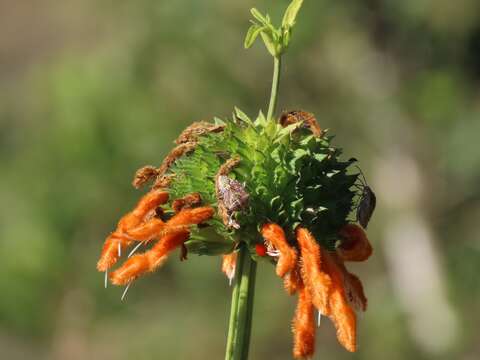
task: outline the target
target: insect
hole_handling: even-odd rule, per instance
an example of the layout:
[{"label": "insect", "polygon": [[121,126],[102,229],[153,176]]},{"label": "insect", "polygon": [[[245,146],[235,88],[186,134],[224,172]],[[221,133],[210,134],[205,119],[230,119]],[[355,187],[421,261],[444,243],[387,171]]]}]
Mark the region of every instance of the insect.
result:
[{"label": "insect", "polygon": [[223,211],[227,221],[227,226],[238,229],[241,227],[234,218],[234,213],[247,207],[249,199],[249,195],[242,184],[239,181],[232,179],[225,175],[221,175],[217,177],[216,188],[219,200],[219,204]]},{"label": "insect", "polygon": [[280,120],[280,124],[284,127],[301,122],[303,123],[303,127],[308,129],[312,132],[315,137],[321,137],[323,132],[318,123],[314,115],[314,114],[303,111],[293,110],[295,111],[284,112],[281,116]]},{"label": "insect", "polygon": [[376,206],[376,196],[372,189],[368,185],[365,177],[361,169],[357,166],[361,176],[361,185],[355,184],[362,192],[356,211],[356,216],[357,220],[364,229],[366,229]]}]

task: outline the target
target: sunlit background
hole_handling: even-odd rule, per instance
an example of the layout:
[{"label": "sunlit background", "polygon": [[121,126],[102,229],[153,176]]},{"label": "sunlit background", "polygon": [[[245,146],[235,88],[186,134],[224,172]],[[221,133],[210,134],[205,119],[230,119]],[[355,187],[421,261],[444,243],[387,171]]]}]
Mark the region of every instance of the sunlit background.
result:
[{"label": "sunlit background", "polygon": [[[5,359],[223,359],[231,291],[220,269],[220,259],[192,256],[181,264],[175,254],[162,270],[135,283],[122,303],[120,288],[103,289],[103,276],[94,269],[104,239],[119,218],[142,194],[129,185],[136,169],[147,164],[158,165],[181,129],[193,121],[229,116],[235,105],[252,115],[266,107],[272,68],[271,59],[259,43],[247,52],[242,48],[251,6],[268,11],[278,21],[288,1],[156,0],[67,0],[0,0],[0,358]],[[364,279],[370,309],[359,318],[359,352],[350,355],[337,343],[332,323],[324,320],[317,334],[317,359],[478,359],[480,355],[480,185],[480,3],[476,0],[416,0],[394,1],[368,0],[306,0],[283,71],[279,108],[314,111],[322,127],[336,134],[335,144],[344,148],[346,157],[356,156],[378,198],[378,207],[368,231],[376,252],[368,262],[350,267]],[[290,323],[296,299],[287,297],[271,266],[262,263],[259,268],[250,359],[291,359]]]}]

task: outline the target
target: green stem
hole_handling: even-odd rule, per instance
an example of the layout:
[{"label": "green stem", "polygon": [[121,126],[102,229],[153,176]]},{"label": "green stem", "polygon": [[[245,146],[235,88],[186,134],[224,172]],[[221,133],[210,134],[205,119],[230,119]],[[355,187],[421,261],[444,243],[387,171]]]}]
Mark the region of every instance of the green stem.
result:
[{"label": "green stem", "polygon": [[280,55],[274,57],[274,68],[272,84],[271,93],[268,111],[267,117],[267,121],[273,118],[276,109],[278,92],[280,81],[281,62],[281,58]]},{"label": "green stem", "polygon": [[248,359],[248,355],[252,320],[256,271],[256,263],[249,254],[247,246],[243,243],[238,254],[235,275],[235,284],[233,289],[227,346],[225,360],[244,360]]},{"label": "green stem", "polygon": [[[225,360],[247,360],[249,349],[255,288],[256,270],[257,262],[252,259],[248,250],[247,244],[243,242],[240,245],[235,272],[235,283],[232,295],[231,310],[229,322],[229,327]],[[274,68],[271,94],[267,118],[272,120],[276,107],[280,77],[281,64],[280,55],[274,58]]]}]

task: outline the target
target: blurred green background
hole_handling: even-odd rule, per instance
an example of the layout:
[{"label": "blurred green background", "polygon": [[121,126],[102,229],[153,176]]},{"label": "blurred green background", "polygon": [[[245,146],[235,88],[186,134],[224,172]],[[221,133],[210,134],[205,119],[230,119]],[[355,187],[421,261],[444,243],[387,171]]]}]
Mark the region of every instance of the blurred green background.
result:
[{"label": "blurred green background", "polygon": [[[231,290],[220,269],[220,259],[194,256],[181,264],[174,255],[162,270],[135,283],[124,302],[120,302],[121,288],[103,288],[103,276],[94,269],[104,238],[141,194],[129,185],[136,169],[146,164],[159,164],[180,130],[193,121],[228,116],[235,105],[252,115],[267,105],[272,63],[260,43],[248,52],[242,48],[251,6],[268,11],[278,21],[288,1],[152,0],[68,0],[0,0],[0,330],[1,359],[223,359]],[[448,0],[362,1],[305,0],[283,71],[280,99],[280,109],[304,109],[316,113],[323,128],[330,128],[347,157],[356,156],[378,196],[378,207],[368,232],[376,252],[368,262],[349,267],[363,278],[370,306],[359,322],[359,351],[352,355],[340,348],[330,321],[324,321],[317,334],[317,359],[479,359],[480,353],[480,244],[477,226],[480,216],[480,3],[476,0]],[[271,266],[260,264],[250,359],[291,359],[290,323],[295,300],[286,296]]]}]

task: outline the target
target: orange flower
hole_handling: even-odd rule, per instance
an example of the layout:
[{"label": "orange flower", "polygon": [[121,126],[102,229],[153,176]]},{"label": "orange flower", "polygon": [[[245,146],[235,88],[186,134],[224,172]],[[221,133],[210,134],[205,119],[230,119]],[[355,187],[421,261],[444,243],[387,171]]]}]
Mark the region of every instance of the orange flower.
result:
[{"label": "orange flower", "polygon": [[[307,229],[300,227],[296,230],[297,242],[300,256],[298,260],[301,276],[295,277],[298,272],[298,266],[294,268],[283,278],[285,287],[289,294],[298,293],[298,301],[292,327],[294,338],[293,356],[297,359],[307,358],[313,356],[314,348],[315,327],[314,320],[314,308],[317,308],[320,314],[328,316],[335,325],[339,342],[349,351],[354,352],[356,348],[356,315],[354,310],[366,311],[367,302],[361,282],[358,277],[348,271],[343,263],[345,259],[356,261],[365,260],[372,253],[372,249],[364,232],[355,225],[346,225],[342,230],[341,235],[343,239],[347,238],[349,247],[345,246],[339,248],[335,251],[329,251],[322,247]],[[274,224],[269,224],[270,229],[275,229],[277,234],[282,234]],[[265,236],[265,229],[261,232]]]},{"label": "orange flower", "polygon": [[295,249],[288,244],[285,234],[283,230],[278,224],[268,223],[263,226],[261,231],[262,235],[267,243],[275,248],[279,253],[279,257],[276,269],[277,276],[283,277],[289,272],[295,268],[297,256]]},{"label": "orange flower", "polygon": [[106,240],[99,260],[97,264],[97,269],[102,272],[107,270],[113,266],[121,255],[122,250],[128,247],[135,241],[128,233],[128,231],[142,225],[145,221],[155,210],[159,206],[167,202],[169,197],[167,192],[158,190],[151,191],[141,198],[134,210],[123,217],[119,222],[116,229]]},{"label": "orange flower", "polygon": [[211,218],[215,210],[211,207],[186,208],[182,209],[166,222],[156,216],[157,208],[168,200],[168,193],[158,190],[152,190],[141,199],[134,210],[121,219],[115,231],[107,238],[99,261],[97,265],[97,270],[105,272],[115,264],[121,255],[121,250],[129,246],[135,241],[145,243],[157,239],[158,241],[149,251],[129,258],[122,266],[110,274],[110,279],[114,285],[122,285],[129,284],[134,280],[145,273],[153,271],[163,264],[170,252],[183,245],[190,235],[189,226],[197,225]]},{"label": "orange flower", "polygon": [[340,343],[349,351],[354,352],[356,349],[356,316],[349,304],[346,296],[344,284],[344,273],[343,269],[339,267],[332,257],[328,252],[325,252],[324,261],[324,265],[325,271],[329,274],[332,281],[332,288],[328,300],[328,304],[330,312],[329,317],[333,322],[337,330],[337,337]]},{"label": "orange flower", "polygon": [[305,287],[301,286],[298,292],[298,301],[292,325],[292,330],[294,339],[293,356],[297,359],[305,358],[313,356],[315,348],[315,335],[316,329],[314,315],[314,308],[310,292]]},{"label": "orange flower", "polygon": [[303,228],[299,228],[297,231],[297,240],[300,248],[302,261],[301,262],[302,269],[301,273],[304,284],[312,296],[312,300],[315,306],[322,314],[327,315],[329,314],[328,299],[330,293],[332,280],[328,274],[322,271],[321,262],[321,258],[324,254],[320,246],[316,241],[312,234],[307,230]]},{"label": "orange flower", "polygon": [[[344,261],[363,261],[371,255],[372,248],[363,230],[355,225],[349,224],[342,228],[340,235],[344,241],[341,246],[334,251],[329,251],[322,247],[307,229],[298,226],[296,233],[298,252],[287,241],[283,230],[278,224],[270,223],[262,226],[261,233],[267,244],[267,248],[275,247],[269,253],[277,262],[276,272],[283,280],[285,289],[289,295],[298,294],[298,301],[292,324],[292,329],[294,341],[293,352],[294,358],[299,359],[309,358],[313,355],[315,342],[315,328],[314,309],[318,310],[320,315],[328,316],[335,325],[338,340],[347,350],[352,352],[356,351],[356,316],[355,311],[366,311],[367,301],[360,279],[346,269]],[[234,272],[235,252],[223,256],[222,270],[230,278]]]},{"label": "orange flower", "polygon": [[337,252],[341,259],[345,261],[364,261],[368,259],[371,255],[373,250],[371,245],[363,229],[355,224],[346,224],[339,232],[339,236],[341,237],[342,241],[340,245],[337,249]]},{"label": "orange flower", "polygon": [[222,272],[226,275],[229,280],[230,286],[235,275],[236,264],[238,255],[237,252],[233,252],[229,254],[223,255],[222,260]]},{"label": "orange flower", "polygon": [[292,295],[296,293],[300,287],[303,287],[302,279],[301,278],[300,271],[297,263],[297,266],[291,271],[285,275],[283,279],[284,283],[284,287],[288,294]]}]

